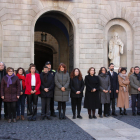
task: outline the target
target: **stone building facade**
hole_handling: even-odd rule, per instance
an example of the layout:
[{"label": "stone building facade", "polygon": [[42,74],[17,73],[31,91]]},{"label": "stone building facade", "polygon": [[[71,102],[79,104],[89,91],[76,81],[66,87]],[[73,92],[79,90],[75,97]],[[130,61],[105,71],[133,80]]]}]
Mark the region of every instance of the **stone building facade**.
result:
[{"label": "stone building facade", "polygon": [[[12,66],[15,68],[24,67],[26,70],[31,62],[35,62],[35,63],[39,69],[39,61],[43,64],[48,58],[50,56],[55,69],[60,62],[64,62],[67,66],[70,72],[75,66],[81,69],[83,74],[85,75],[89,67],[94,66],[98,70],[102,66],[108,67],[109,60],[108,59],[108,48],[109,42],[114,32],[118,32],[121,39],[124,43],[124,54],[121,55],[121,66],[127,67],[129,70],[131,66],[140,65],[140,0],[0,0],[0,61],[5,62],[7,66]],[[35,37],[44,32],[47,34],[47,41],[43,42]],[[50,37],[55,40],[55,43],[51,43],[48,38]],[[35,49],[39,48],[40,50]]]}]

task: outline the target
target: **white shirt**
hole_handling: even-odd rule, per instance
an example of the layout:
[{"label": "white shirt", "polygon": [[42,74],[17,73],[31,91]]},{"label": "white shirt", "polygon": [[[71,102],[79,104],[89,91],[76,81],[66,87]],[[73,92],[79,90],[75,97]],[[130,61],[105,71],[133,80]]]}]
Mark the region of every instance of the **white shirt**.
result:
[{"label": "white shirt", "polygon": [[113,75],[113,71],[110,71],[111,77]]},{"label": "white shirt", "polygon": [[31,75],[31,86],[36,86],[36,82],[35,75]]}]

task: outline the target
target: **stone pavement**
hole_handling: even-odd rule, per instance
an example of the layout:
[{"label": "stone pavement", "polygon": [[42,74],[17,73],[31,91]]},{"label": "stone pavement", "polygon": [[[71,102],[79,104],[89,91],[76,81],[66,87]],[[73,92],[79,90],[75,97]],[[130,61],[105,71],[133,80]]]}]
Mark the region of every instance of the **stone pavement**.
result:
[{"label": "stone pavement", "polygon": [[17,121],[17,123],[13,123],[13,122],[9,124],[7,121],[3,120],[0,121],[0,140],[6,140],[4,139],[15,140],[82,140],[80,139],[89,140],[93,140],[95,139],[91,136],[81,128],[69,119],[68,118],[65,120],[59,120],[58,117],[53,118],[53,120],[40,120],[40,114],[38,114],[37,121],[27,121],[27,117],[25,121]]},{"label": "stone pavement", "polygon": [[[131,122],[136,122],[135,124],[136,127],[136,123],[138,124],[137,126],[139,126],[140,124],[140,120],[139,122],[140,116],[137,116],[135,117],[131,115],[126,116],[121,116],[121,118],[125,117],[124,118],[119,120],[120,116],[116,117],[117,118],[111,117],[105,118],[99,118],[97,113],[96,112],[97,119],[88,119],[87,111],[86,109],[82,109],[81,116],[82,114],[83,118],[82,120],[79,119],[71,120],[84,130],[97,140],[140,140],[140,129],[135,127],[130,124],[126,121],[125,123],[124,121],[126,117],[128,121],[130,118],[131,120]],[[70,120],[72,117],[72,115],[70,111],[68,113],[67,111],[67,116]]]},{"label": "stone pavement", "polygon": [[[97,113],[96,112],[97,119],[88,119],[87,109],[82,108],[81,114],[83,117],[83,119],[72,119],[72,113],[71,109],[70,102],[67,103],[67,108],[66,113],[67,119],[65,120],[59,120],[58,117],[52,119],[51,121],[47,120],[41,121],[40,118],[41,109],[40,105],[40,101],[39,100],[38,110],[38,114],[37,121],[35,122],[28,122],[26,117],[26,121],[19,121],[16,123],[12,123],[10,124],[6,121],[2,119],[0,122],[0,140],[8,139],[13,140],[20,140],[24,139],[29,140],[47,140],[92,140],[96,139],[97,140],[139,140],[140,138],[140,116],[132,116],[130,108],[127,112],[129,114],[126,116],[122,116],[118,115],[117,117],[101,118],[99,118]],[[57,103],[55,103],[55,110],[57,107]],[[117,108],[117,114],[119,114],[119,110]],[[58,112],[57,115],[58,116]]]}]

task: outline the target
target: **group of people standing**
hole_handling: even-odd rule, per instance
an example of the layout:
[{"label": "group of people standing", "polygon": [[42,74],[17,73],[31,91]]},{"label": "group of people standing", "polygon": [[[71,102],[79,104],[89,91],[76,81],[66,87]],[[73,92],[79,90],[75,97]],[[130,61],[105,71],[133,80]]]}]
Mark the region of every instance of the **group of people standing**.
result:
[{"label": "group of people standing", "polygon": [[[127,68],[120,68],[118,73],[114,72],[114,65],[112,62],[109,66],[109,72],[105,67],[101,67],[97,77],[94,67],[89,68],[88,73],[83,81],[81,72],[77,67],[71,72],[70,77],[65,64],[61,63],[58,68],[57,72],[51,69],[51,64],[48,60],[43,68],[41,74],[39,74],[34,64],[30,64],[28,71],[26,71],[20,67],[14,74],[14,69],[11,67],[6,68],[3,62],[0,63],[0,82],[1,86],[0,95],[1,96],[0,103],[0,109],[3,101],[4,103],[4,110],[5,114],[4,117],[8,120],[9,124],[13,118],[13,123],[20,119],[24,121],[25,99],[27,96],[27,115],[29,121],[36,121],[37,110],[38,96],[42,97],[41,98],[41,120],[47,119],[51,121],[51,116],[56,117],[54,109],[54,101],[58,102],[59,119],[66,119],[65,113],[66,111],[66,102],[69,101],[69,95],[70,93],[73,119],[77,118],[82,119],[81,112],[81,106],[83,95],[84,87],[86,87],[85,91],[84,106],[88,111],[89,119],[97,118],[95,114],[96,109],[98,109],[98,113],[100,118],[105,117],[112,115],[117,116],[115,109],[116,98],[117,100],[117,105],[120,109],[120,115],[127,115],[126,110],[129,106],[129,93],[131,94],[132,100],[132,112],[135,117],[136,113],[136,100],[137,102],[137,114],[140,115],[140,70],[138,66],[131,68],[131,71],[127,77]],[[101,109],[104,104],[104,111]],[[0,117],[1,119],[1,112]]]}]

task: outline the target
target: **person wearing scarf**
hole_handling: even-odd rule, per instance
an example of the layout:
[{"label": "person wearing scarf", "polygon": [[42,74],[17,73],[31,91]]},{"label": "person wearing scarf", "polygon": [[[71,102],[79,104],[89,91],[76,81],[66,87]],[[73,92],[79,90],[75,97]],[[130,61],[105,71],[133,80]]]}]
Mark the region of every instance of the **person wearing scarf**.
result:
[{"label": "person wearing scarf", "polygon": [[13,117],[13,122],[16,122],[16,103],[18,100],[20,96],[21,89],[20,82],[17,76],[14,75],[14,69],[12,67],[8,67],[6,71],[7,73],[7,75],[3,77],[1,84],[1,98],[2,98],[5,103],[6,101],[8,116],[9,119],[8,122],[11,123]]},{"label": "person wearing scarf", "polygon": [[[126,73],[126,69],[124,68],[122,68],[118,76],[119,88],[119,92],[117,102],[117,107],[121,108],[120,109],[120,115],[127,115],[126,110],[128,107],[129,109],[129,99],[128,86],[130,82],[128,77]],[[124,108],[124,112],[122,112],[122,108]]]},{"label": "person wearing scarf", "polygon": [[[20,67],[21,68],[18,68],[16,72],[18,73],[16,74],[20,81],[21,89],[20,98],[18,99],[17,106],[17,120],[22,119],[20,120],[25,120],[24,116],[25,106],[25,99],[26,97],[24,93],[25,93],[25,78],[26,74],[24,69]],[[20,109],[21,107],[21,111],[20,113]]]}]

